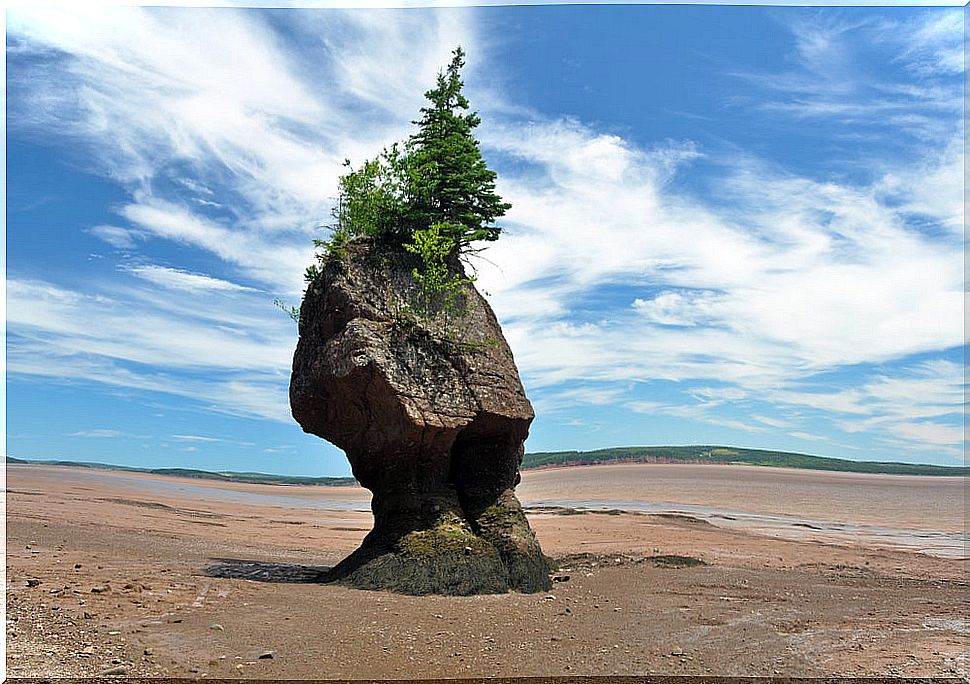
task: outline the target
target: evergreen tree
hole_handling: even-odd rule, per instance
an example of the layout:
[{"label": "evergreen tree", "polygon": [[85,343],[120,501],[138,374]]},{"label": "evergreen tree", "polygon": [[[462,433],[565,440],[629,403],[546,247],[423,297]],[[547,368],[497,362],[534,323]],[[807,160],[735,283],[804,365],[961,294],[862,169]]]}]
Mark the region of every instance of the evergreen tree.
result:
[{"label": "evergreen tree", "polygon": [[418,233],[431,231],[442,244],[450,244],[450,253],[467,252],[472,241],[495,241],[502,230],[493,223],[511,207],[495,193],[495,173],[487,167],[472,131],[481,123],[477,113],[468,111],[469,104],[462,91],[460,71],[464,64],[464,52],[458,47],[447,70],[438,73],[437,87],[425,92],[430,104],[421,109],[422,118],[413,122],[419,128],[403,146],[396,143],[356,169],[346,162],[347,172],[340,177],[339,201],[334,213],[336,220],[330,241],[318,243],[327,248],[327,253],[339,255],[350,240],[367,237],[402,246],[413,244]]},{"label": "evergreen tree", "polygon": [[411,232],[439,224],[444,235],[452,239],[457,250],[465,250],[471,242],[480,240],[495,241],[502,230],[493,223],[510,208],[495,191],[496,173],[487,167],[472,132],[481,122],[476,112],[467,112],[469,104],[462,92],[463,84],[459,73],[464,64],[464,53],[460,47],[455,49],[451,63],[444,72],[439,72],[436,87],[424,93],[431,104],[421,109],[422,117],[417,121],[418,131],[408,140],[409,201],[405,216]]}]

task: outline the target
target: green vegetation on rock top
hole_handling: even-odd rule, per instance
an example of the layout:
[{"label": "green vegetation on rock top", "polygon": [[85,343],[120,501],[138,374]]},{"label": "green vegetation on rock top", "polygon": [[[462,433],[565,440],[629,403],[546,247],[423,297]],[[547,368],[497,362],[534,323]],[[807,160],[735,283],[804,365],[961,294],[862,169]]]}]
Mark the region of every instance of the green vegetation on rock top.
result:
[{"label": "green vegetation on rock top", "polygon": [[375,158],[353,168],[349,160],[344,162],[348,172],[340,178],[339,201],[334,213],[336,221],[330,241],[318,243],[328,249],[320,258],[340,257],[348,242],[362,237],[400,246],[413,243],[416,237],[434,229],[435,239],[456,253],[467,252],[473,241],[496,241],[502,230],[493,223],[511,207],[495,191],[496,173],[488,168],[472,130],[482,122],[476,112],[468,111],[469,103],[463,94],[460,71],[464,64],[464,53],[459,46],[446,70],[439,73],[436,87],[424,93],[430,104],[421,109],[421,119],[414,121],[418,129],[409,139],[386,148]]},{"label": "green vegetation on rock top", "polygon": [[[473,251],[472,242],[497,240],[502,230],[495,222],[511,207],[495,191],[496,173],[487,166],[472,130],[482,122],[477,113],[469,110],[460,73],[464,63],[464,53],[460,47],[455,49],[450,65],[438,75],[437,86],[424,93],[429,104],[421,109],[416,132],[405,141],[395,143],[354,169],[349,159],[344,162],[347,172],[339,178],[339,195],[329,240],[314,240],[315,246],[323,248],[305,274],[310,289],[322,277],[323,267],[346,262],[349,245],[364,241],[414,256],[410,270],[417,292],[397,291],[394,295],[402,300],[402,312],[443,339],[465,344],[462,334],[468,288],[476,278],[465,275],[459,260]],[[279,301],[275,304],[299,323],[300,311]]]}]

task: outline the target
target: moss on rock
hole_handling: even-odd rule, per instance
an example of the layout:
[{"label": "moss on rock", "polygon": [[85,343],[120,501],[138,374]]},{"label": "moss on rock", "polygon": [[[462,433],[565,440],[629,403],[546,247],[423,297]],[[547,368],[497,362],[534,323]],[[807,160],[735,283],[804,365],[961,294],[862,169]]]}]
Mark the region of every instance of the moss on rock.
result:
[{"label": "moss on rock", "polygon": [[444,553],[454,553],[466,555],[493,555],[497,553],[494,546],[475,534],[468,523],[456,515],[450,514],[439,518],[435,525],[429,528],[410,532],[399,539],[396,544],[396,549],[399,553],[416,558],[438,555]]}]

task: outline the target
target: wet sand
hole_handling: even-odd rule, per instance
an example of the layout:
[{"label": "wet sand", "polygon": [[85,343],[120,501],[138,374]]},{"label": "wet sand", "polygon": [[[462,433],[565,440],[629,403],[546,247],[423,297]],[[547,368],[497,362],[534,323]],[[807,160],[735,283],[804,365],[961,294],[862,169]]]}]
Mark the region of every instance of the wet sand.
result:
[{"label": "wet sand", "polygon": [[963,478],[849,473],[783,468],[694,464],[617,464],[525,471],[519,491],[521,498],[533,501],[558,498],[580,500],[604,499],[688,504],[756,513],[783,514],[805,518],[880,525],[905,529],[927,529],[963,532],[966,510]]},{"label": "wet sand", "polygon": [[[965,675],[967,660],[967,561],[953,553],[919,554],[904,536],[853,535],[851,531],[880,529],[962,536],[964,507],[963,479],[843,474],[744,467],[740,466],[607,465],[525,472],[519,492],[546,553],[560,559],[562,580],[548,594],[469,597],[411,597],[311,583],[315,568],[333,565],[356,546],[370,528],[369,493],[356,487],[292,487],[234,484],[32,465],[7,467],[7,673],[11,676],[93,675],[117,667],[130,676],[317,678],[370,678],[621,674],[931,676]],[[696,567],[662,567],[649,558],[673,554],[705,561]],[[583,507],[631,511],[581,512]]]}]

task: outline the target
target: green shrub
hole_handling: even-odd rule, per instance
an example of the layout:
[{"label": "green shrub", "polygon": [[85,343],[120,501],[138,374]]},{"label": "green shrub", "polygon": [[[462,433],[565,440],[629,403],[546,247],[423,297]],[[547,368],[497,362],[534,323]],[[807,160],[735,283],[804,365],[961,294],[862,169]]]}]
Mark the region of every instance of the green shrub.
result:
[{"label": "green shrub", "polygon": [[[416,132],[404,143],[395,143],[355,169],[346,159],[346,173],[339,178],[339,194],[329,241],[314,241],[323,251],[317,256],[320,263],[345,257],[348,244],[357,239],[367,239],[415,255],[420,263],[411,271],[417,287],[415,295],[403,303],[402,311],[446,339],[470,350],[486,347],[490,342],[467,343],[462,340],[463,333],[455,324],[466,312],[465,287],[475,281],[461,274],[457,258],[472,251],[472,242],[497,240],[502,230],[493,223],[511,207],[495,193],[496,174],[487,167],[472,131],[481,122],[463,94],[460,74],[465,55],[459,46],[446,70],[439,72],[436,87],[424,93],[430,103],[422,109]],[[316,264],[307,269],[306,278],[311,285],[321,273]]]},{"label": "green shrub", "polygon": [[451,240],[452,252],[470,252],[472,241],[496,241],[502,230],[493,223],[511,207],[495,191],[496,173],[489,169],[472,132],[481,122],[476,112],[465,112],[470,106],[462,91],[460,71],[464,64],[464,52],[458,47],[447,70],[439,73],[436,87],[425,93],[430,105],[422,108],[417,130],[406,142],[393,144],[377,157],[353,169],[349,160],[345,160],[346,173],[340,177],[338,202],[333,214],[336,221],[329,241],[319,243],[326,251],[322,258],[341,258],[347,242],[356,238],[368,238],[400,246],[413,244],[417,233],[438,224],[440,233]]},{"label": "green shrub", "polygon": [[419,318],[430,319],[442,313],[447,320],[464,314],[464,286],[473,282],[474,278],[464,277],[449,267],[448,258],[454,250],[457,243],[449,236],[451,225],[435,223],[428,228],[415,231],[410,242],[404,245],[405,250],[418,256],[421,262],[420,266],[413,269],[412,274],[419,286],[418,294],[414,303]]}]

